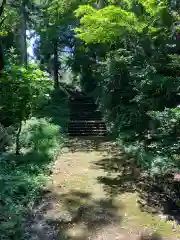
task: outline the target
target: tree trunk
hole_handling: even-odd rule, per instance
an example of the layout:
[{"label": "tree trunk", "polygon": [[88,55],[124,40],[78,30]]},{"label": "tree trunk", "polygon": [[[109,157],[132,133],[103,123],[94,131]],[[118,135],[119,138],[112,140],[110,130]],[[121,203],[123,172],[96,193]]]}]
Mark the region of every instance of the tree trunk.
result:
[{"label": "tree trunk", "polygon": [[[4,57],[3,46],[1,38],[0,41],[0,77],[1,75],[1,71],[3,70],[4,66]],[[4,9],[5,3],[6,5],[6,0],[3,0],[0,6],[0,19],[3,15]],[[6,15],[0,22],[0,27],[1,27],[3,23],[6,18]]]},{"label": "tree trunk", "polygon": [[3,71],[4,65],[4,58],[3,45],[1,39],[0,42],[0,76],[1,74],[2,69]]},{"label": "tree trunk", "polygon": [[56,39],[54,42],[54,65],[53,63],[54,67],[53,65],[54,75],[54,88],[57,89],[58,89],[59,85],[59,70],[58,55],[58,42]]},{"label": "tree trunk", "polygon": [[19,155],[20,153],[20,136],[22,128],[22,122],[21,120],[16,136],[16,155]]},{"label": "tree trunk", "polygon": [[4,11],[4,7],[6,3],[6,0],[3,0],[0,7],[0,18],[2,16]]},{"label": "tree trunk", "polygon": [[26,67],[28,62],[27,49],[27,45],[26,32],[27,28],[26,13],[25,7],[26,5],[25,1],[23,1],[20,11],[21,17],[20,37],[20,43],[21,59],[22,62]]}]

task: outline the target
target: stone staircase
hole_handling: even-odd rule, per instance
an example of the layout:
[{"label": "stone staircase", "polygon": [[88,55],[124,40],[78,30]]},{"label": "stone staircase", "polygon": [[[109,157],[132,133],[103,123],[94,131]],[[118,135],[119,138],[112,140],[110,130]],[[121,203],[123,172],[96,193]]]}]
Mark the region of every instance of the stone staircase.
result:
[{"label": "stone staircase", "polygon": [[82,94],[77,95],[71,101],[71,107],[70,122],[68,128],[69,137],[70,136],[74,137],[83,136],[106,136],[107,132],[105,123],[102,119],[102,117],[101,112],[97,109],[97,105],[93,102],[93,99]]}]

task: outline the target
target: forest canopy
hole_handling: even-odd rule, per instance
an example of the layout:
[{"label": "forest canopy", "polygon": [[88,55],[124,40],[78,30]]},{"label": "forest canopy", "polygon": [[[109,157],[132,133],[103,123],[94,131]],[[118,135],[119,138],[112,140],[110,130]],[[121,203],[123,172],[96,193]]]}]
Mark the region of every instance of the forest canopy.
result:
[{"label": "forest canopy", "polygon": [[[56,155],[57,145],[63,142],[64,134],[57,135],[67,122],[69,94],[67,94],[67,87],[78,88],[94,99],[102,113],[107,125],[109,133],[115,140],[123,146],[125,151],[136,159],[138,166],[151,174],[180,171],[180,30],[180,0],[98,0],[1,0],[0,5],[0,154],[2,158],[0,176],[8,175],[14,168],[12,179],[19,176],[19,170],[23,174],[30,174],[24,171],[27,165],[31,169],[31,163],[28,155],[27,163],[22,157],[28,152],[35,154],[38,159],[43,162],[46,157],[50,160]],[[10,195],[9,206],[13,205],[16,213],[27,208],[29,195],[24,199],[24,205],[15,200],[16,193],[6,180],[7,186],[3,191],[4,197],[0,206],[0,211],[4,213],[2,221],[8,222],[9,216],[5,207],[6,197]],[[0,239],[12,239],[13,234],[20,234],[17,230],[17,224],[21,225],[21,220],[17,221],[18,215],[6,226],[0,223]],[[43,164],[30,171],[31,176],[28,175],[31,183],[39,186],[39,174],[46,170]],[[42,138],[38,140],[36,129],[45,129]],[[4,156],[8,153],[14,156],[12,161],[5,161]],[[64,78],[63,72],[67,72],[68,78]],[[31,185],[33,200],[35,191]],[[58,106],[54,103],[54,99],[59,101]],[[17,155],[21,161],[22,165],[18,162]],[[26,194],[29,190],[24,186],[25,190]],[[30,135],[25,133],[30,131]]]}]

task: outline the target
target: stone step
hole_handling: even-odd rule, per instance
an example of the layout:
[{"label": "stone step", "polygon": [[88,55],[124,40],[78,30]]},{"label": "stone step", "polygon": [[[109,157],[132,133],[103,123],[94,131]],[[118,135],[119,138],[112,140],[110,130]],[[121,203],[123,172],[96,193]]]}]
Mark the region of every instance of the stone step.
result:
[{"label": "stone step", "polygon": [[84,104],[89,103],[94,104],[93,100],[88,98],[83,98],[77,99],[77,98],[70,101],[71,105],[73,103],[79,103]]},{"label": "stone step", "polygon": [[68,128],[68,132],[104,132],[105,131],[106,133],[106,128],[80,128],[82,129],[78,128],[80,129],[76,128]]},{"label": "stone step", "polygon": [[72,111],[69,116],[84,116],[88,117],[89,116],[91,117],[96,116],[94,117],[98,116],[102,117],[102,116],[100,112],[80,112],[82,111],[74,112]]},{"label": "stone step", "polygon": [[70,105],[71,109],[69,127],[68,125],[68,130],[69,136],[75,137],[82,136],[89,136],[100,137],[107,136],[107,132],[105,123],[102,119],[102,115],[100,111],[98,110],[98,106],[96,105],[91,97],[86,97],[82,94],[80,95],[75,95],[74,94],[75,98],[71,100]]},{"label": "stone step", "polygon": [[78,112],[80,113],[72,113],[68,116],[73,117],[77,117],[78,120],[79,117],[83,117],[84,119],[84,117],[88,119],[86,120],[89,120],[89,118],[95,118],[96,120],[97,117],[101,119],[102,119],[102,117],[101,113],[97,113],[97,112],[93,114],[88,114],[82,113]]},{"label": "stone step", "polygon": [[73,126],[86,126],[84,127],[91,126],[105,126],[105,123],[101,121],[91,121],[87,122],[83,121],[77,122],[78,121],[75,122],[73,121],[68,123],[70,124],[68,125]]},{"label": "stone step", "polygon": [[71,112],[77,112],[81,111],[94,113],[95,112],[101,112],[96,108],[86,108],[80,107],[76,108],[72,107],[71,110]]},{"label": "stone step", "polygon": [[86,111],[82,112],[80,108],[79,111],[71,111],[70,115],[82,115],[83,114],[87,116],[98,116],[96,115],[102,116],[101,112],[99,111]]},{"label": "stone step", "polygon": [[93,115],[93,113],[98,111],[101,112],[96,108],[87,108],[89,107],[85,108],[80,106],[80,107],[75,108],[77,107],[71,107],[71,112],[74,112],[72,113],[77,112],[91,112]]},{"label": "stone step", "polygon": [[68,123],[78,123],[76,124],[84,123],[88,123],[86,124],[91,123],[89,124],[94,123],[100,123],[105,124],[105,123],[102,119],[100,120],[72,120]]},{"label": "stone step", "polygon": [[97,134],[102,133],[106,133],[107,132],[106,129],[80,129],[82,130],[76,129],[70,129],[69,128],[68,133],[77,133],[75,134],[84,133],[93,133]]},{"label": "stone step", "polygon": [[89,111],[94,110],[92,111],[96,110],[97,112],[98,108],[93,106],[94,107],[83,106],[85,105],[82,106],[78,105],[80,106],[75,105],[77,106],[71,106],[71,110],[75,110],[73,109],[77,110],[82,109]]},{"label": "stone step", "polygon": [[80,123],[76,124],[78,123],[69,123],[69,128],[93,128],[91,129],[96,128],[106,128],[106,127],[105,123],[94,123],[88,124]]},{"label": "stone step", "polygon": [[100,117],[88,117],[84,116],[86,117],[82,116],[81,117],[79,116],[80,117],[75,116],[77,117],[72,117],[71,116],[70,121],[101,121],[102,118]]},{"label": "stone step", "polygon": [[[82,128],[71,128],[72,131],[95,131],[93,132],[100,131],[106,131],[106,127],[105,129],[103,128],[84,128],[86,129]],[[68,129],[69,129],[69,128],[68,127]]]},{"label": "stone step", "polygon": [[101,116],[95,116],[97,117],[93,116],[89,117],[91,116],[87,117],[88,116],[71,116],[70,121],[73,120],[71,121],[76,121],[74,120],[79,121],[79,120],[84,121],[88,120],[91,121],[100,121],[102,119]]},{"label": "stone step", "polygon": [[80,101],[82,102],[76,101],[71,101],[70,104],[76,106],[76,105],[79,106],[79,105],[84,106],[82,105],[89,106],[96,106],[97,108],[97,105],[93,102],[84,102]]},{"label": "stone step", "polygon": [[74,95],[73,101],[74,100],[81,100],[82,99],[83,100],[88,99],[92,101],[93,100],[92,97],[87,96],[80,94],[82,95],[77,96],[79,95]]},{"label": "stone step", "polygon": [[93,103],[70,103],[70,107],[85,107],[90,108],[88,107],[98,108],[98,106]]},{"label": "stone step", "polygon": [[107,132],[103,132],[99,133],[95,132],[97,133],[91,132],[77,132],[79,133],[75,132],[71,132],[70,131],[69,136],[73,137],[84,136],[96,136],[100,137],[103,136],[107,136]]}]

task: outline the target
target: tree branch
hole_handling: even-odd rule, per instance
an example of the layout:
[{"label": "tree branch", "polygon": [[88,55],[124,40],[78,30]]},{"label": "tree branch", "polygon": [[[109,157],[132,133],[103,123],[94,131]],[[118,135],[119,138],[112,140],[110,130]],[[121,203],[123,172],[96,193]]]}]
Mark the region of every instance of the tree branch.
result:
[{"label": "tree branch", "polygon": [[8,17],[6,16],[1,20],[0,24],[0,28],[6,19]]},{"label": "tree branch", "polygon": [[0,18],[2,16],[4,9],[5,3],[6,5],[6,0],[3,0],[2,3],[1,7],[0,8]]}]

